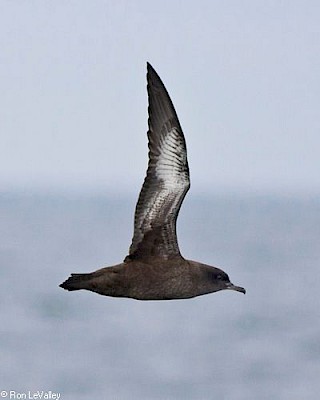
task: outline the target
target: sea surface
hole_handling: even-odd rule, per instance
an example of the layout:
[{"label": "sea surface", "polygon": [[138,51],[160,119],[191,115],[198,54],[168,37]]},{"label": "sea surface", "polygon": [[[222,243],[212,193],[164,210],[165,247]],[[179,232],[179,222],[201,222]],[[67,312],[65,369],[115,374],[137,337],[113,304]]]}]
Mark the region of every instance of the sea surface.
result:
[{"label": "sea surface", "polygon": [[102,399],[121,400],[318,400],[320,390],[320,198],[235,195],[187,197],[178,220],[178,232],[181,251],[185,257],[223,268],[229,275],[232,282],[247,289],[247,294],[225,291],[192,299],[159,302],[109,298],[85,291],[67,292],[57,286],[73,272],[89,272],[105,265],[113,265],[122,261],[127,253],[132,236],[135,197],[41,194],[1,193],[0,204],[0,392],[2,398],[23,398],[39,390],[59,394],[62,400]]}]

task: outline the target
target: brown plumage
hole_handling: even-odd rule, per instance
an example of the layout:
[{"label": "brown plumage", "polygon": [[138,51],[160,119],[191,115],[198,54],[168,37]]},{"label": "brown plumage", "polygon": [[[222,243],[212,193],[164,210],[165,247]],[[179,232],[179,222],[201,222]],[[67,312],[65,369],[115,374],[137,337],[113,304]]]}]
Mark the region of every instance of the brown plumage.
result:
[{"label": "brown plumage", "polygon": [[103,268],[91,273],[81,274],[73,274],[59,286],[70,291],[84,289],[108,296],[119,297],[127,297],[142,300],[160,300],[189,298],[226,289],[234,290],[245,293],[245,289],[235,286],[231,283],[227,274],[221,269],[185,259],[180,254],[176,233],[176,221],[183,200],[190,186],[189,172],[185,139],[173,105],[164,85],[152,66],[148,62],[147,67],[148,94],[149,106],[148,132],[149,148],[149,162],[146,176],[140,193],[135,212],[133,240],[129,250],[129,254],[121,264],[115,266]]}]

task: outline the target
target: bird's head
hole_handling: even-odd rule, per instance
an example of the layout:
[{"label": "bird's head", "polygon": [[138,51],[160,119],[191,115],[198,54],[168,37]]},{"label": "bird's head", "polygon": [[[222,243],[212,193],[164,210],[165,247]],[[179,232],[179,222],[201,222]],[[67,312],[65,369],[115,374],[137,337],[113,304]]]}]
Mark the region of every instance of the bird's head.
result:
[{"label": "bird's head", "polygon": [[245,294],[246,290],[242,287],[238,286],[236,286],[232,283],[231,282],[228,275],[223,271],[217,268],[211,268],[211,271],[209,271],[209,278],[216,288],[216,291],[223,290],[232,290],[240,292]]}]

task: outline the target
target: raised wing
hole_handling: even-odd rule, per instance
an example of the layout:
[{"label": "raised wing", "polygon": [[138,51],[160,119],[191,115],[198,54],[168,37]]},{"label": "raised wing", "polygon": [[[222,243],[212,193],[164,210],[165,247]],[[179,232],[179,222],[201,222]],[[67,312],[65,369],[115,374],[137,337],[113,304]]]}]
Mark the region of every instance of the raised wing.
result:
[{"label": "raised wing", "polygon": [[173,105],[164,85],[152,66],[148,62],[147,67],[148,94],[149,106],[148,132],[149,160],[147,172],[139,197],[135,212],[134,229],[134,235],[126,261],[133,259],[143,259],[153,257],[160,257],[164,259],[180,256],[176,233],[176,220],[183,200],[190,186],[189,173],[185,139]]}]

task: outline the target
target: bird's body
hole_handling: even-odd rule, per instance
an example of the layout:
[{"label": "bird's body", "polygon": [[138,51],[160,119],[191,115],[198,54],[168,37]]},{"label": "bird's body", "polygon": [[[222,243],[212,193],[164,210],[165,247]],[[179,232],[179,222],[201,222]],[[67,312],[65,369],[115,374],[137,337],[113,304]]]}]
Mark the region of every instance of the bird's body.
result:
[{"label": "bird's body", "polygon": [[[126,262],[113,266],[100,269],[92,273],[86,274],[72,274],[69,284],[68,290],[86,289],[97,293],[103,295],[115,297],[126,297],[141,300],[162,300],[191,298],[213,292],[211,283],[216,277],[225,275],[220,269],[178,257],[162,263],[155,263],[144,261],[132,261]],[[224,281],[222,280],[221,288],[217,287],[216,290],[220,290],[224,288]]]},{"label": "bird's body", "polygon": [[126,297],[141,300],[162,300],[191,298],[225,289],[237,290],[245,294],[245,289],[235,286],[231,283],[227,274],[221,269],[185,259],[181,256],[176,235],[176,221],[183,200],[190,186],[189,171],[185,139],[172,102],[161,80],[149,63],[148,70],[149,129],[148,133],[149,145],[149,163],[146,177],[140,193],[135,213],[134,232],[132,243],[129,252],[123,263],[114,266],[102,268],[94,272],[86,274],[74,274],[59,286],[70,291],[84,289],[103,295],[115,297]]}]

